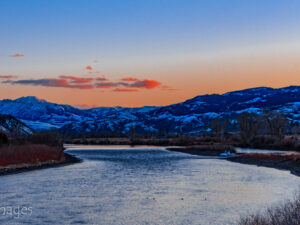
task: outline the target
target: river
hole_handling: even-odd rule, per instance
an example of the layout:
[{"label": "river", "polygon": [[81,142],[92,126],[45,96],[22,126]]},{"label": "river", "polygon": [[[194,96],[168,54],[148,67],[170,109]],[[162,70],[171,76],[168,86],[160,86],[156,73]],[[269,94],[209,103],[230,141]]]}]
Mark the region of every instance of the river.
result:
[{"label": "river", "polygon": [[[279,204],[284,200],[292,198],[294,192],[300,185],[300,179],[286,171],[250,165],[245,165],[217,159],[207,159],[197,156],[176,152],[171,152],[159,147],[141,147],[135,148],[120,146],[68,146],[67,152],[83,159],[82,163],[3,176],[0,177],[0,224],[126,224],[130,225],[155,224],[190,224],[234,224],[241,216],[261,211],[274,204]],[[20,213],[23,208],[27,209]]]}]

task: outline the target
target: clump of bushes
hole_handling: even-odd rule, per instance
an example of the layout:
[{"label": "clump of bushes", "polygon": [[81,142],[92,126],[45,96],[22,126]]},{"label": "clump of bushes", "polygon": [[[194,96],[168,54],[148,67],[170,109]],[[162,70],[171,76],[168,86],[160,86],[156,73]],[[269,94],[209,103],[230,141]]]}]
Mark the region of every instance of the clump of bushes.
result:
[{"label": "clump of bushes", "polygon": [[257,148],[275,149],[290,150],[296,150],[300,151],[300,141],[295,138],[287,136],[287,137],[280,138],[275,136],[265,135],[260,135],[262,136],[258,136],[252,139],[252,143],[251,143],[250,147]]},{"label": "clump of bushes", "polygon": [[63,145],[63,144],[62,140],[57,132],[53,131],[40,131],[42,132],[37,132],[32,135],[20,138],[13,139],[12,142],[12,143],[16,145],[33,144],[41,144],[49,146],[57,146],[62,147]]},{"label": "clump of bushes", "polygon": [[28,144],[24,145],[5,145],[1,147],[0,148],[0,166],[5,166],[17,164],[28,164],[33,165],[42,162],[46,162],[52,160],[63,160],[64,156],[63,149],[59,147],[50,146],[42,144]]},{"label": "clump of bushes", "polygon": [[8,143],[8,138],[0,133],[0,166],[4,166],[20,164],[25,164],[34,165],[38,164],[42,162],[46,162],[51,160],[60,161],[64,160],[63,144],[55,133],[48,131],[46,132],[36,133],[30,136],[13,139]]},{"label": "clump of bushes", "polygon": [[271,208],[267,210],[264,214],[257,214],[248,216],[240,219],[241,220],[237,223],[240,225],[299,225],[300,223],[300,190],[295,196],[294,200],[286,202],[286,203],[280,206]]}]

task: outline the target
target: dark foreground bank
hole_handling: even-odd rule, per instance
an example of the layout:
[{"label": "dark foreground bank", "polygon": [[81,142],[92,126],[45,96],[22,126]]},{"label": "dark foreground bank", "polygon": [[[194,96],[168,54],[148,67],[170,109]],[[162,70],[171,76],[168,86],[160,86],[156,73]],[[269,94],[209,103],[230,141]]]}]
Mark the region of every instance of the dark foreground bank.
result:
[{"label": "dark foreground bank", "polygon": [[40,169],[50,168],[55,167],[64,166],[72,164],[81,162],[82,160],[75,157],[69,154],[65,153],[64,152],[64,157],[58,160],[52,160],[44,162],[41,162],[33,164],[16,164],[6,167],[0,167],[0,176],[5,175],[18,173],[30,171]]},{"label": "dark foreground bank", "polygon": [[19,143],[9,144],[0,146],[0,175],[31,170],[68,164],[78,162],[78,159],[70,155],[65,153],[63,147],[59,145],[40,144],[26,143],[21,144]]}]

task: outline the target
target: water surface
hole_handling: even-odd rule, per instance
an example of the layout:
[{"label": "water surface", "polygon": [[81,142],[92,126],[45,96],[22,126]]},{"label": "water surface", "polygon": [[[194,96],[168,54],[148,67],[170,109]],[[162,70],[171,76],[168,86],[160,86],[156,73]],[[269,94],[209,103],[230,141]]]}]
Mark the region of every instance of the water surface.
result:
[{"label": "water surface", "polygon": [[0,224],[124,224],[132,225],[137,224],[234,224],[241,215],[257,212],[291,197],[300,184],[300,179],[286,171],[229,162],[224,160],[212,159],[204,159],[200,157],[177,152],[170,152],[158,147],[141,147],[137,148],[109,146],[69,146],[68,152],[83,159],[82,163],[62,167],[52,168],[5,176],[0,177],[0,207],[17,206],[32,207],[32,215],[21,215],[19,219],[9,215],[0,215]]}]

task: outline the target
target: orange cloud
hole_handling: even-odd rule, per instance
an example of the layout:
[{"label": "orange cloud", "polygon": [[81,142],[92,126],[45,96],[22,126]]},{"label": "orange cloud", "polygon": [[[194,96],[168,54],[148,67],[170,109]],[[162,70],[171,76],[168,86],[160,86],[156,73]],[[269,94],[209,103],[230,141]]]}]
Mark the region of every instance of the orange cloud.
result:
[{"label": "orange cloud", "polygon": [[24,54],[17,53],[12,55],[10,56],[12,57],[24,57]]},{"label": "orange cloud", "polygon": [[139,89],[127,88],[116,88],[112,91],[117,92],[137,92],[138,90]]},{"label": "orange cloud", "polygon": [[92,74],[99,74],[101,72],[97,71],[90,71],[87,73]]},{"label": "orange cloud", "polygon": [[90,83],[92,80],[93,82],[93,78],[76,77],[75,76],[61,75],[63,76],[59,76],[61,77],[59,78],[66,79],[70,80],[71,83],[82,84],[86,83]]},{"label": "orange cloud", "polygon": [[134,81],[138,81],[138,79],[136,78],[130,77],[126,77],[121,79],[123,81],[130,81],[128,82]]},{"label": "orange cloud", "polygon": [[97,81],[107,81],[107,79],[103,76],[96,78]]},{"label": "orange cloud", "polygon": [[166,85],[162,85],[161,88],[163,90],[169,91],[173,91],[178,90],[171,87]]},{"label": "orange cloud", "polygon": [[90,66],[86,66],[86,70],[91,70],[94,69]]},{"label": "orange cloud", "polygon": [[112,82],[98,82],[100,83],[96,83],[95,86],[98,88],[109,88],[113,87],[118,86],[118,83]]},{"label": "orange cloud", "polygon": [[11,75],[0,75],[0,79],[17,79],[18,77],[19,76]]},{"label": "orange cloud", "polygon": [[129,86],[133,87],[144,88],[148,89],[152,89],[159,86],[160,85],[162,84],[158,81],[146,79],[142,80],[137,81]]},{"label": "orange cloud", "polygon": [[[5,79],[2,83],[14,85],[14,84],[25,85],[39,86],[48,87],[58,87],[80,89],[87,89],[100,88],[105,89],[114,88],[113,91],[118,92],[137,92],[140,88],[151,89],[155,88],[161,85],[160,81],[146,79],[142,80],[138,80],[135,78],[131,78],[127,77],[122,79],[122,82],[117,82],[109,81],[103,76],[95,78],[87,77],[80,77],[69,75],[62,75],[57,78],[50,78],[14,80],[9,80],[18,77],[11,75],[7,75],[5,76],[0,76],[0,78]],[[171,88],[164,85],[160,87],[164,90],[171,90]]]},{"label": "orange cloud", "polygon": [[94,86],[90,84],[73,84],[69,83],[67,79],[59,78],[47,78],[43,79],[39,79],[23,80],[12,81],[8,80],[1,83],[13,84],[12,85],[16,84],[25,85],[41,86],[48,87],[61,87],[66,88],[85,89],[90,89],[94,88]]}]

